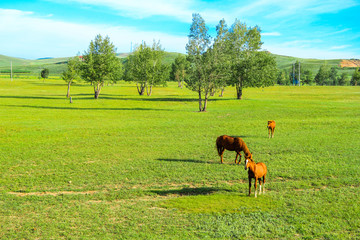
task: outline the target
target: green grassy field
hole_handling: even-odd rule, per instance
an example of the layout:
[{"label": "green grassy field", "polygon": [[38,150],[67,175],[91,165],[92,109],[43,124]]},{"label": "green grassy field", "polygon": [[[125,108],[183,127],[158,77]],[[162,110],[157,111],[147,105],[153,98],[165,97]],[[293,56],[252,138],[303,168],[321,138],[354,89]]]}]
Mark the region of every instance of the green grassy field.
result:
[{"label": "green grassy field", "polygon": [[[244,90],[244,100],[235,100],[235,90],[227,87],[224,98],[211,97],[207,113],[198,113],[196,94],[186,89],[179,89],[174,82],[167,87],[154,88],[152,97],[138,96],[134,85],[122,82],[113,86],[104,86],[99,100],[94,100],[91,85],[79,84],[72,86],[72,105],[66,97],[66,83],[55,78],[45,81],[22,79],[11,82],[9,78],[0,78],[0,239],[178,239],[303,239],[360,239],[359,161],[360,151],[360,87],[274,87]],[[215,148],[216,137],[224,134],[242,137],[252,152],[255,161],[265,163],[269,170],[265,195],[248,197],[247,175],[243,163],[234,165],[235,152],[226,151],[224,155],[225,164],[221,164]],[[276,120],[275,138],[268,139],[266,125],[268,120]]]}]

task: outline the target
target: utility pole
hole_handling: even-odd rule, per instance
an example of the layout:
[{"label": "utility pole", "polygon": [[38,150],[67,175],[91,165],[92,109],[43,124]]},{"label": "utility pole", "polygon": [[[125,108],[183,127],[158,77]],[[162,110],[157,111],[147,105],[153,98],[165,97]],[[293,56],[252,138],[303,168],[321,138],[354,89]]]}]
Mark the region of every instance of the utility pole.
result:
[{"label": "utility pole", "polygon": [[300,61],[299,64],[299,86],[301,86],[300,81]]},{"label": "utility pole", "polygon": [[293,63],[293,75],[292,73],[293,79],[293,85],[295,85],[295,63]]}]

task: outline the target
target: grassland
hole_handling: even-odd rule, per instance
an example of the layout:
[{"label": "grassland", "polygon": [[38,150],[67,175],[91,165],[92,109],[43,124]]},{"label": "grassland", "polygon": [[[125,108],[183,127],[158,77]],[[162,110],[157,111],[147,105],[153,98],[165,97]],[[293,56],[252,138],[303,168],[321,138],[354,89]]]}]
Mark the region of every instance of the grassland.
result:
[{"label": "grassland", "polygon": [[[356,87],[276,87],[244,90],[244,100],[235,100],[235,90],[228,87],[223,98],[211,97],[206,114],[197,112],[196,94],[170,83],[168,87],[155,88],[151,97],[138,96],[134,85],[122,82],[113,86],[105,86],[98,100],[94,100],[91,86],[80,84],[72,86],[72,105],[66,98],[66,84],[56,78],[44,82],[34,79],[21,79],[11,82],[9,78],[0,78],[0,239],[59,239],[205,239],[360,239],[359,161],[360,151],[360,89]],[[221,165],[215,149],[215,138],[223,134],[242,137],[252,152],[255,161],[264,162],[269,170],[265,195],[255,198],[246,196],[248,190],[247,175],[243,165],[233,165],[235,154],[227,151],[224,155],[225,163]],[[267,139],[266,122],[271,119],[276,120],[277,126],[274,139]]]}]

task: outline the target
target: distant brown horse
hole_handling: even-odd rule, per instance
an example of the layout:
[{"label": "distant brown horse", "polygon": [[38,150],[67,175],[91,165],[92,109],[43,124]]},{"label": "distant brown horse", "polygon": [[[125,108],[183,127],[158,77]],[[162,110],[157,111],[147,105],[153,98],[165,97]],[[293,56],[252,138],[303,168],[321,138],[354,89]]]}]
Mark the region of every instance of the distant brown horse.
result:
[{"label": "distant brown horse", "polygon": [[271,120],[269,121],[268,122],[268,127],[267,125],[269,135],[269,139],[270,137],[273,138],[274,136],[274,132],[276,124],[275,121]]},{"label": "distant brown horse", "polygon": [[[245,159],[246,158],[252,159],[252,155],[244,141],[240,138],[236,137],[231,137],[226,135],[222,135],[217,138],[216,143],[218,153],[221,158],[221,163],[223,163],[223,154],[225,150],[234,151],[236,152],[235,164],[240,164],[241,162],[241,153],[239,152],[243,151],[245,155]],[[237,159],[239,155],[240,156],[239,160],[237,163]]]},{"label": "distant brown horse", "polygon": [[251,179],[254,178],[255,180],[254,187],[255,185],[255,197],[257,197],[257,181],[259,180],[260,189],[259,194],[261,194],[261,189],[262,185],[261,182],[261,178],[263,178],[262,182],[263,184],[263,193],[265,193],[265,179],[267,172],[267,168],[265,164],[261,162],[260,163],[256,163],[251,159],[246,159],[245,162],[245,170],[250,169],[248,170],[249,188],[249,197],[251,193]]}]

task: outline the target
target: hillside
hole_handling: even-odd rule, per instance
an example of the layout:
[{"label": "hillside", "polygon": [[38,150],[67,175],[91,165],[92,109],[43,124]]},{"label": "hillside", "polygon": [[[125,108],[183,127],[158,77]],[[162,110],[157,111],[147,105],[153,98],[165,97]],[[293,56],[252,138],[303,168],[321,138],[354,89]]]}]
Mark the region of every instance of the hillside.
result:
[{"label": "hillside", "polygon": [[[30,60],[18,58],[11,57],[0,55],[0,72],[5,73],[10,72],[10,62],[12,62],[13,68],[13,72],[18,74],[22,73],[31,74],[39,74],[40,70],[44,68],[48,68],[50,70],[50,74],[57,75],[61,74],[61,72],[65,70],[66,66],[67,58],[50,58],[34,60]],[[284,69],[289,70],[292,68],[292,64],[298,61],[301,63],[301,66],[312,71],[315,76],[320,66],[324,64],[328,65],[330,67],[337,67],[340,75],[343,71],[349,74],[352,74],[353,68],[360,66],[360,60],[355,60],[335,59],[329,60],[313,59],[299,58],[274,54],[272,54],[275,58],[277,65],[280,70]],[[172,52],[166,52],[164,59],[165,64],[171,64],[174,60],[180,53]],[[129,53],[118,53],[117,56],[125,60]]]}]

